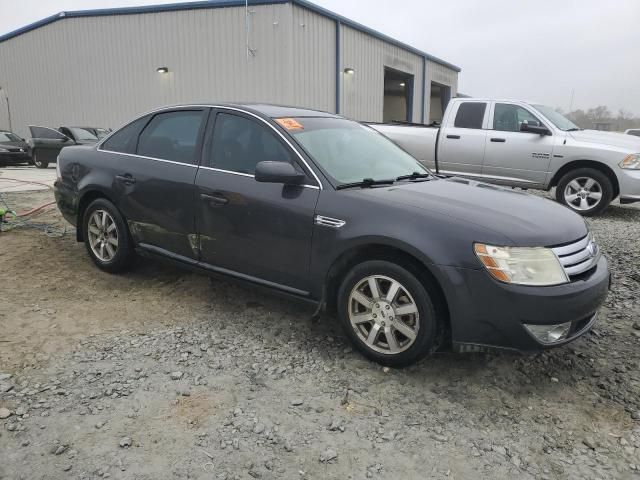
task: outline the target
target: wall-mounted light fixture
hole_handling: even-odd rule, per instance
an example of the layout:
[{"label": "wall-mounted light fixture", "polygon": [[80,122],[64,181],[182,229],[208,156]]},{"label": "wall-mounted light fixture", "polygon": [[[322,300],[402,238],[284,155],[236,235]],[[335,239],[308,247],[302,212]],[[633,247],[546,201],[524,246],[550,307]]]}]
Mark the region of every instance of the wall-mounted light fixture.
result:
[{"label": "wall-mounted light fixture", "polygon": [[156,69],[157,73],[161,74],[165,74],[169,72],[169,71],[168,67],[159,67]]},{"label": "wall-mounted light fixture", "polygon": [[402,82],[398,85],[401,87],[405,87],[407,85],[403,82]]},{"label": "wall-mounted light fixture", "polygon": [[355,74],[355,69],[349,67],[344,69],[344,74],[349,75],[351,75]]}]

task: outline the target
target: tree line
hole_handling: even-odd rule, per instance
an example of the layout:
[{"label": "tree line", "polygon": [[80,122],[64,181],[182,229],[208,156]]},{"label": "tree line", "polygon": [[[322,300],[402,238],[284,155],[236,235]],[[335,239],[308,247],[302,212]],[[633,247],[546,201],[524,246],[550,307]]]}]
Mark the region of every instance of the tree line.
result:
[{"label": "tree line", "polygon": [[581,128],[588,129],[595,129],[598,123],[601,129],[613,131],[624,131],[631,128],[640,128],[640,117],[637,117],[631,112],[621,109],[615,114],[606,106],[599,106],[585,110],[579,109],[567,112],[560,108],[556,110],[564,115]]}]

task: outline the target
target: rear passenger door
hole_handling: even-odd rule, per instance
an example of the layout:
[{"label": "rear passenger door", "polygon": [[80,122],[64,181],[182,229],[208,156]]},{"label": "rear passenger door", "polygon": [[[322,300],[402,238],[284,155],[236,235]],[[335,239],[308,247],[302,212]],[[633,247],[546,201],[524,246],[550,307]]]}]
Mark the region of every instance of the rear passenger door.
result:
[{"label": "rear passenger door", "polygon": [[487,133],[486,129],[488,114],[487,102],[477,101],[463,101],[465,102],[450,103],[452,110],[447,117],[447,123],[441,130],[439,138],[438,155],[438,166],[441,173],[473,177],[481,176],[484,158]]},{"label": "rear passenger door", "polygon": [[117,163],[113,168],[113,187],[117,195],[117,205],[127,220],[134,239],[139,246],[156,253],[173,255],[179,260],[195,260],[198,255],[194,216],[194,183],[200,157],[203,135],[209,112],[209,108],[181,108],[161,112],[142,118],[119,131],[105,141],[100,150],[119,154]]}]

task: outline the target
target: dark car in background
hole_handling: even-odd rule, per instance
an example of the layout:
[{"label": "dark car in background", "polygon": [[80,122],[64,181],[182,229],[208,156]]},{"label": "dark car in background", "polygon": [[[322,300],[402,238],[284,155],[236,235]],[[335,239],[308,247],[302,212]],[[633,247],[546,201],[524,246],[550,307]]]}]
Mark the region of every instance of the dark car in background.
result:
[{"label": "dark car in background", "polygon": [[[29,126],[31,134],[31,141],[33,164],[38,168],[47,168],[49,163],[55,163],[58,155],[63,148],[72,145],[92,145],[96,143],[107,134],[108,129],[92,127],[60,127],[56,129],[40,126]],[[97,136],[102,134],[102,138]]]},{"label": "dark car in background", "polygon": [[563,206],[535,196],[469,180],[436,177],[419,162],[372,128],[329,113],[267,105],[187,105],[157,110],[134,120],[96,145],[66,148],[60,153],[55,191],[58,207],[66,219],[77,227],[77,241],[83,241],[93,262],[105,272],[119,272],[131,266],[134,253],[166,259],[203,273],[231,277],[302,299],[336,315],[352,342],[368,357],[385,365],[408,365],[440,347],[453,347],[458,351],[479,351],[492,347],[533,350],[566,344],[590,330],[611,283],[608,266],[583,218]]},{"label": "dark car in background", "polygon": [[31,159],[30,148],[27,142],[22,138],[10,131],[0,130],[0,166],[12,164],[30,163]]}]

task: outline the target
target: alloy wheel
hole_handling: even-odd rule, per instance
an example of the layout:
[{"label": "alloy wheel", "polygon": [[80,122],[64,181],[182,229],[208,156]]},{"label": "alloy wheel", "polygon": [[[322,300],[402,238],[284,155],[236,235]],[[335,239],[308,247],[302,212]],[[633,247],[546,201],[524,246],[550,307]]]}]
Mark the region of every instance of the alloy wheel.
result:
[{"label": "alloy wheel", "polygon": [[95,256],[102,262],[108,262],[113,260],[116,255],[118,247],[118,231],[117,226],[112,216],[105,210],[100,209],[93,212],[90,217],[87,232],[91,249]]},{"label": "alloy wheel", "polygon": [[592,178],[588,177],[578,177],[569,182],[566,187],[564,193],[564,197],[568,205],[572,208],[579,211],[586,211],[595,208],[601,201],[603,194],[602,187],[599,182]]},{"label": "alloy wheel", "polygon": [[389,277],[378,275],[374,275],[364,278],[355,285],[350,294],[348,303],[350,323],[360,340],[365,343],[367,347],[377,352],[387,354],[396,354],[406,351],[415,341],[420,327],[418,307],[415,301],[407,289],[399,282]]}]

